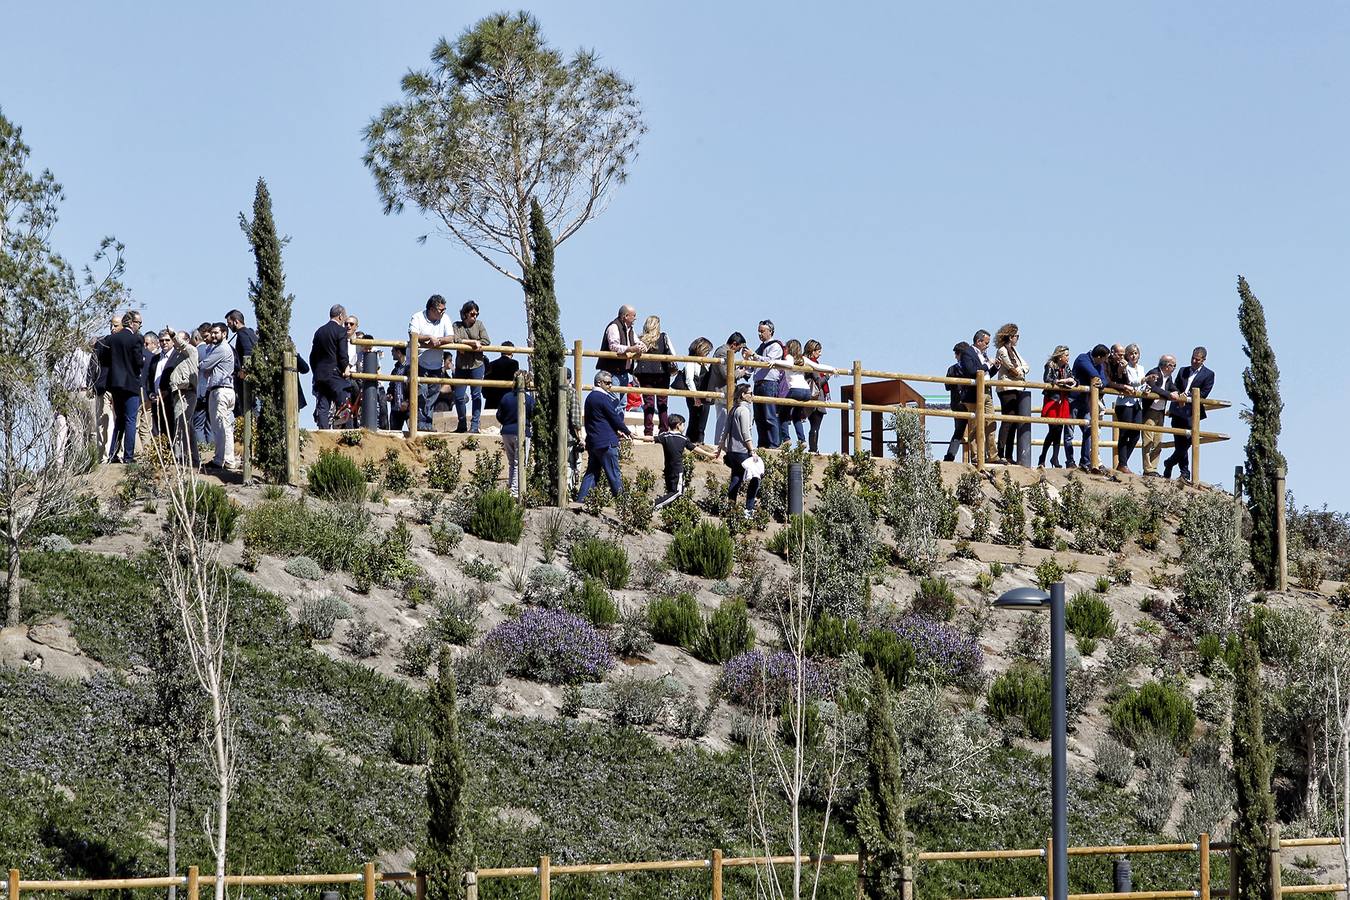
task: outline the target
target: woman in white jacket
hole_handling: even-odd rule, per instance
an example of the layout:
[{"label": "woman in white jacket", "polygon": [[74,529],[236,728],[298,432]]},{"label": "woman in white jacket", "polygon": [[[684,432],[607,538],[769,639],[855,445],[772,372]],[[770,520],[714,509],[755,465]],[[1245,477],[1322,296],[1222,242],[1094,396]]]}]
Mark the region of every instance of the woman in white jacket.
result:
[{"label": "woman in white jacket", "polygon": [[[1017,324],[1007,323],[999,329],[994,338],[997,346],[998,379],[1004,381],[1025,381],[1031,366],[1023,360],[1017,350],[1019,332]],[[1029,467],[1031,454],[1031,426],[1029,422],[1024,423],[1002,422],[999,429],[998,444],[999,457],[1007,462]],[[1030,417],[1031,413],[1031,390],[1026,388],[1000,388],[999,392],[1002,414]],[[1016,451],[1014,459],[1014,444]]]}]

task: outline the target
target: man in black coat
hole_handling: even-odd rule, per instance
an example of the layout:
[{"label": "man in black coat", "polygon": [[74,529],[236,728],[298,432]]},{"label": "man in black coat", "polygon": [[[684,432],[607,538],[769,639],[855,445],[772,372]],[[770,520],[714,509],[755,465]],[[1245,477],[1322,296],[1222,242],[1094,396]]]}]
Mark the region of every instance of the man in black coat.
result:
[{"label": "man in black coat", "polygon": [[348,343],[345,324],[346,314],[345,307],[337,303],[330,308],[330,320],[315,331],[309,361],[313,376],[313,392],[316,399],[315,410],[315,422],[320,429],[330,429],[333,409],[339,404],[348,384],[347,377],[349,373]]},{"label": "man in black coat", "polygon": [[[1205,366],[1207,351],[1205,347],[1197,347],[1193,350],[1190,366],[1182,368],[1175,378],[1175,388],[1169,413],[1172,427],[1190,430],[1192,425],[1191,390],[1198,389],[1202,398],[1208,397],[1214,385],[1214,373]],[[1173,468],[1177,468],[1184,480],[1192,480],[1190,462],[1191,436],[1187,435],[1174,435],[1174,451],[1164,462],[1164,478],[1170,478]],[[1203,420],[1207,415],[1202,403],[1198,416]]]},{"label": "man in black coat", "polygon": [[[993,409],[992,402],[987,387],[983,397],[976,397],[976,387],[972,384],[964,387],[961,394],[961,405],[963,410],[974,413],[978,402],[983,404],[986,418],[984,425],[984,461],[991,463],[1003,463],[998,456],[996,437],[997,422],[992,419]],[[967,345],[958,358],[957,363],[960,367],[961,377],[974,379],[981,369],[988,375],[996,374],[999,363],[989,361],[984,354],[992,338],[988,331],[981,329],[974,334],[971,344]],[[976,457],[976,444],[982,438],[976,432],[974,419],[968,419],[964,433],[966,440],[968,457],[972,462]]]},{"label": "man in black coat", "polygon": [[[1176,390],[1173,376],[1176,368],[1176,358],[1169,354],[1165,354],[1159,358],[1158,366],[1148,371],[1145,376],[1146,391],[1144,395],[1144,424],[1161,426],[1164,422],[1169,401]],[[1143,456],[1143,476],[1148,477],[1159,477],[1158,462],[1161,456],[1163,434],[1145,431],[1142,436]]]},{"label": "man in black coat", "polygon": [[[110,462],[134,464],[137,429],[137,420],[141,399],[144,353],[143,340],[139,333],[142,321],[140,313],[132,311],[123,315],[123,328],[107,339],[107,387],[112,396],[115,422],[110,442]],[[119,442],[122,448],[119,457]]]}]

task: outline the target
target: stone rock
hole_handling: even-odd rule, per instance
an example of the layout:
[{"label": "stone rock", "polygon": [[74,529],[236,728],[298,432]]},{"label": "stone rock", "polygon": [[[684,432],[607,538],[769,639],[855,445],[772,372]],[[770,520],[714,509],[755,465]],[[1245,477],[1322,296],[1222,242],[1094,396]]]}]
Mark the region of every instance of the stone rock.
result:
[{"label": "stone rock", "polygon": [[27,637],[31,641],[71,655],[80,655],[81,651],[77,642],[71,634],[71,623],[62,617],[54,616],[45,619],[29,628]]}]

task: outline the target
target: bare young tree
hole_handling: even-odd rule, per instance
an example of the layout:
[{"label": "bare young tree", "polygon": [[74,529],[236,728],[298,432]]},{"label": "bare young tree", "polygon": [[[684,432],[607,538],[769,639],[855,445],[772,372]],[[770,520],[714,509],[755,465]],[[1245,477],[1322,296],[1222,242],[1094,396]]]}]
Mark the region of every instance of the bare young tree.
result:
[{"label": "bare young tree", "polygon": [[7,555],[7,626],[20,623],[21,551],[28,533],[44,522],[71,511],[78,499],[79,476],[97,463],[97,454],[86,428],[69,428],[69,421],[82,421],[79,362],[98,324],[106,321],[121,296],[122,245],[106,237],[93,261],[105,270],[98,276],[87,266],[81,279],[50,242],[63,192],[50,171],[35,175],[26,170],[30,150],[22,140],[22,130],[0,114],[0,536]]},{"label": "bare young tree", "polygon": [[1326,639],[1328,646],[1324,656],[1326,689],[1324,693],[1326,717],[1322,733],[1325,750],[1322,761],[1335,815],[1336,834],[1340,839],[1344,879],[1350,883],[1350,648],[1342,637],[1333,630]]},{"label": "bare young tree", "polygon": [[229,634],[231,584],[227,571],[218,564],[220,530],[212,514],[213,506],[205,500],[209,489],[189,467],[178,461],[167,443],[158,440],[154,444],[154,462],[165,472],[164,485],[169,507],[169,526],[160,556],[164,588],[179,614],[189,665],[204,694],[206,759],[216,782],[215,818],[208,812],[204,825],[215,856],[216,879],[215,900],[224,900],[229,805],[238,776],[232,700],[232,685],[237,649]]},{"label": "bare young tree", "polygon": [[537,197],[555,244],[561,245],[606,206],[614,186],[625,180],[645,127],[632,85],[613,70],[600,66],[594,51],[579,51],[569,61],[546,43],[536,18],[524,12],[487,16],[452,42],[442,38],[431,53],[431,69],[407,73],[402,82],[405,101],[385,108],[364,130],[368,148],[363,161],[373,173],[386,213],[401,212],[408,202],[436,217],[452,237],[501,274],[523,284],[531,266],[530,202]]}]

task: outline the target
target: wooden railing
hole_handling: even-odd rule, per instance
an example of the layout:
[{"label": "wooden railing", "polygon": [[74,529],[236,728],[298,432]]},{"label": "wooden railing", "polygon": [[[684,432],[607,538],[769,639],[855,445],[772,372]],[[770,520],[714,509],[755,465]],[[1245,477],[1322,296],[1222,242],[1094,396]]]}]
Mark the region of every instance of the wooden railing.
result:
[{"label": "wooden railing", "polygon": [[[1094,436],[1092,465],[1099,468],[1101,447],[1112,448],[1114,468],[1120,431],[1190,437],[1190,470],[1194,481],[1199,482],[1201,444],[1229,440],[1226,434],[1201,430],[1201,411],[1230,408],[1229,401],[1201,397],[1198,388],[1190,392],[1190,428],[1102,419],[1101,398],[1124,393],[1114,388],[1081,385],[1065,389],[1042,382],[989,379],[982,371],[974,379],[867,369],[856,359],[849,368],[835,368],[835,374],[852,381],[851,401],[801,400],[759,396],[751,398],[756,404],[840,411],[851,419],[852,448],[862,448],[864,413],[903,413],[968,421],[967,431],[977,469],[986,466],[983,436],[988,422],[1088,428]],[[1039,415],[1023,416],[985,411],[983,402],[976,402],[972,411],[945,410],[922,407],[869,404],[861,401],[864,379],[881,379],[953,386],[974,386],[977,398],[983,398],[987,389],[1051,390],[1088,395],[1089,418],[1049,419]],[[641,358],[648,361],[682,363],[723,364],[728,374],[725,390],[703,391],[629,385],[615,389],[627,393],[699,399],[723,403],[729,413],[734,405],[735,369],[768,368],[805,372],[817,371],[812,367],[739,358],[729,349],[725,358],[644,353]],[[352,377],[359,382],[406,382],[409,403],[408,439],[416,439],[419,384],[513,388],[513,381],[418,376],[417,356],[423,350],[413,332],[406,341],[354,339],[355,346],[374,349],[404,347],[410,371],[406,376],[356,372]],[[571,356],[579,392],[595,389],[581,378],[585,359],[623,359],[623,354],[585,349],[578,339],[573,345]],[[490,345],[477,348],[479,352],[533,355],[533,348]],[[436,349],[447,351],[471,350],[466,344],[448,344]],[[1099,440],[1103,428],[1112,431],[1112,440]]]},{"label": "wooden railing", "polygon": [[[650,872],[709,871],[711,900],[723,899],[723,876],[726,869],[765,866],[786,866],[798,861],[808,866],[859,865],[858,854],[837,854],[822,856],[724,856],[722,849],[712,849],[707,858],[613,863],[552,865],[549,855],[539,857],[538,865],[481,869],[463,873],[468,900],[478,900],[478,885],[485,880],[527,878],[537,882],[540,900],[550,900],[553,879],[557,876],[623,874]],[[1208,900],[1233,897],[1236,867],[1232,865],[1232,844],[1213,841],[1203,832],[1195,842],[1137,845],[1080,846],[1067,849],[1070,857],[1089,857],[1179,853],[1197,855],[1197,881],[1195,887],[1165,890],[1069,894],[1069,900]],[[215,884],[215,876],[199,874],[196,867],[190,867],[186,876],[89,880],[24,880],[18,869],[9,869],[8,900],[19,900],[23,892],[76,892],[121,889],[187,888],[187,900],[199,900],[201,884]],[[226,875],[225,885],[284,886],[353,883],[363,884],[363,900],[374,900],[377,883],[411,882],[418,900],[425,898],[425,874],[408,872],[378,873],[373,862],[366,862],[361,872],[281,875]],[[963,851],[928,851],[915,854],[917,863],[964,861],[1040,859],[1046,860],[1046,893],[1019,897],[974,898],[970,900],[1048,900],[1054,878],[1052,844],[1044,847]],[[1279,900],[1284,895],[1346,893],[1346,883],[1282,886],[1281,853],[1285,849],[1341,845],[1339,838],[1323,837],[1281,840],[1277,824],[1270,829],[1268,850],[1270,874],[1269,898]],[[1215,889],[1210,882],[1210,857],[1213,852],[1229,853],[1229,885]],[[905,867],[905,896],[914,897],[914,868]]]}]

